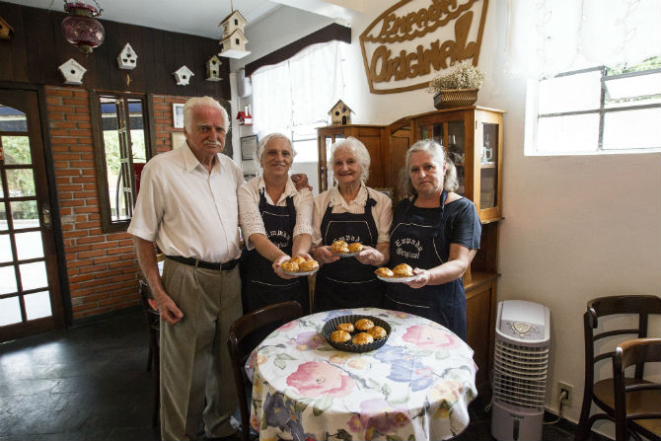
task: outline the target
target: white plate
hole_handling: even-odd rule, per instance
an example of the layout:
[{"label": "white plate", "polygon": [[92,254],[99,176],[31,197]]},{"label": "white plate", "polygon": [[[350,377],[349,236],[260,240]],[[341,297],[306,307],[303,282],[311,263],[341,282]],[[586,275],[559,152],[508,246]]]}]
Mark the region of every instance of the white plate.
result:
[{"label": "white plate", "polygon": [[409,282],[417,278],[419,276],[399,277],[382,277],[377,275],[378,279],[388,283],[404,283]]},{"label": "white plate", "polygon": [[335,255],[341,258],[347,258],[356,256],[359,252],[351,252],[347,253],[341,253],[343,254],[336,253],[332,253]]},{"label": "white plate", "polygon": [[282,270],[282,267],[281,270],[284,274],[292,276],[303,277],[301,276],[306,276],[314,274],[317,270],[310,271],[304,272],[305,271],[293,272],[289,272]]}]

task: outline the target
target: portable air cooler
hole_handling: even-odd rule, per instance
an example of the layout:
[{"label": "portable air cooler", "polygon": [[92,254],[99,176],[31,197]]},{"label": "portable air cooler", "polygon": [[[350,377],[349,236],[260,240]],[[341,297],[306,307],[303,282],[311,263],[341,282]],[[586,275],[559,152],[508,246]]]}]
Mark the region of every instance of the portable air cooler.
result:
[{"label": "portable air cooler", "polygon": [[498,305],[492,385],[493,396],[491,429],[493,437],[500,441],[518,440],[525,441],[541,441],[550,344],[550,313],[547,307],[530,301],[502,301]]}]

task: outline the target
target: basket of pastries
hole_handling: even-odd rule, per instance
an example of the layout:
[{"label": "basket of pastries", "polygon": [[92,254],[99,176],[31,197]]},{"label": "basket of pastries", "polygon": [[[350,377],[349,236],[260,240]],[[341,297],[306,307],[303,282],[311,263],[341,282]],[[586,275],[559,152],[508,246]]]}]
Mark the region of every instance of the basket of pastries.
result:
[{"label": "basket of pastries", "polygon": [[336,317],[326,322],[322,329],[322,334],[332,347],[336,349],[348,352],[360,353],[375,350],[383,346],[386,342],[391,332],[391,326],[385,321],[377,317],[362,315],[349,315],[345,316]]}]

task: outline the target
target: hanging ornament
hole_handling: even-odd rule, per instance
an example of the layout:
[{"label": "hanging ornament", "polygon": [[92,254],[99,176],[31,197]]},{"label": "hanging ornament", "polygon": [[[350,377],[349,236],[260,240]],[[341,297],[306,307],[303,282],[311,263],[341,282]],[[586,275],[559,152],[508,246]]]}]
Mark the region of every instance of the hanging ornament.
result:
[{"label": "hanging ornament", "polygon": [[64,9],[68,15],[62,22],[62,29],[65,39],[70,43],[77,47],[85,54],[90,54],[96,48],[102,44],[105,38],[105,31],[103,26],[95,17],[99,16],[102,10],[100,6],[96,0],[92,0],[94,5],[88,3],[88,0],[64,0],[65,4]]}]

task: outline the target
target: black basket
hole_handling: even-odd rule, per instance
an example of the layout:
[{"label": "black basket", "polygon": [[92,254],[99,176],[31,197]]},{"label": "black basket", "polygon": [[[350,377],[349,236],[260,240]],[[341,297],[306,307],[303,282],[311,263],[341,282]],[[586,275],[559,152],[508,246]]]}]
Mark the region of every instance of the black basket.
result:
[{"label": "black basket", "polygon": [[[389,324],[380,318],[364,315],[351,315],[349,316],[343,316],[334,318],[330,320],[323,326],[322,331],[323,335],[330,345],[336,349],[347,352],[360,353],[376,350],[384,345],[388,339],[391,333],[391,328]],[[350,323],[355,324],[355,322],[363,318],[370,319],[377,326],[379,326],[385,329],[387,336],[381,339],[376,340],[372,343],[361,345],[356,345],[350,342],[344,343],[333,342],[330,337],[331,333],[336,330],[337,325],[341,323]],[[357,330],[352,334],[352,338],[357,332],[362,332]]]}]

